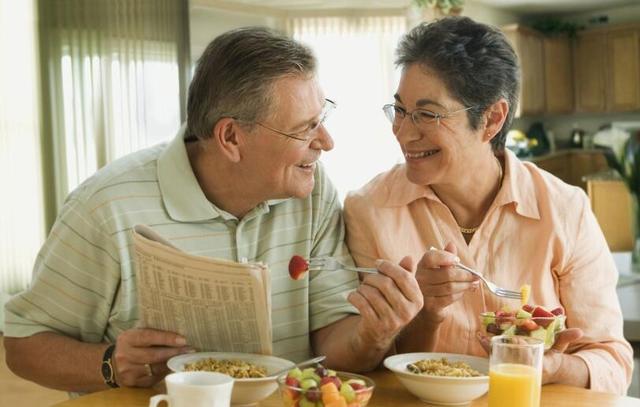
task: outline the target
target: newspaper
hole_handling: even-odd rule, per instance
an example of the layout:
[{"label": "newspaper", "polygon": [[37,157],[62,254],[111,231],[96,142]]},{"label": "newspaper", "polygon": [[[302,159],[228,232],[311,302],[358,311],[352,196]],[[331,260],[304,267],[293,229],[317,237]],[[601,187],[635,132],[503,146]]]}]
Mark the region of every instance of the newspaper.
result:
[{"label": "newspaper", "polygon": [[268,268],[262,263],[242,263],[188,254],[178,249],[147,226],[136,225],[133,232],[133,237],[137,275],[137,287],[140,327],[176,332],[186,337],[188,344],[200,351],[212,351],[272,354],[271,305],[271,288]]}]

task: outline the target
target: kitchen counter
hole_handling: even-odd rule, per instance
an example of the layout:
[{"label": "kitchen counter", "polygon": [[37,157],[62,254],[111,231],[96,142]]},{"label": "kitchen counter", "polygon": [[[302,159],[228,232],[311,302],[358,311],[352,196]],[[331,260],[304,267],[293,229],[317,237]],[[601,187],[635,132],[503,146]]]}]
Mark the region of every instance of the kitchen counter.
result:
[{"label": "kitchen counter", "polygon": [[624,335],[627,340],[631,342],[640,343],[640,273],[631,271],[631,252],[613,252],[613,256],[620,275],[619,278],[617,291],[622,311],[624,323]]},{"label": "kitchen counter", "polygon": [[564,157],[570,155],[594,155],[603,155],[603,149],[591,149],[569,148],[563,148],[538,156],[533,156],[521,157],[520,160],[526,161],[537,162],[558,157]]}]

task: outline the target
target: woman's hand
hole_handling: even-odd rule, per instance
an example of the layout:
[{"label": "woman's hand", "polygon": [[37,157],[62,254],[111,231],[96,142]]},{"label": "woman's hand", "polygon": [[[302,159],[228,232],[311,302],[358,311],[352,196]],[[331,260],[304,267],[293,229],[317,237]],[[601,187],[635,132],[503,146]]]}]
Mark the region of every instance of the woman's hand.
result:
[{"label": "woman's hand", "polygon": [[560,383],[569,384],[572,382],[571,377],[573,374],[572,369],[567,369],[566,365],[563,369],[563,361],[568,357],[578,358],[576,356],[565,354],[566,349],[574,342],[583,337],[583,331],[578,328],[569,328],[560,332],[556,335],[554,344],[545,354],[543,360],[542,384],[555,383]]},{"label": "woman's hand", "polygon": [[459,260],[456,247],[452,243],[448,243],[443,250],[429,250],[424,254],[417,267],[416,277],[424,298],[423,317],[426,322],[439,324],[445,318],[445,310],[448,306],[461,299],[467,290],[477,289],[479,283],[476,277],[465,271],[454,267]]},{"label": "woman's hand", "polygon": [[[542,384],[558,383],[570,385],[578,387],[587,387],[589,378],[589,373],[585,362],[579,357],[565,353],[568,347],[583,336],[583,331],[578,328],[568,328],[556,334],[554,345],[550,349],[546,351],[543,357],[542,376]],[[488,337],[479,332],[477,336],[482,346],[489,355],[490,353],[491,345]]]}]

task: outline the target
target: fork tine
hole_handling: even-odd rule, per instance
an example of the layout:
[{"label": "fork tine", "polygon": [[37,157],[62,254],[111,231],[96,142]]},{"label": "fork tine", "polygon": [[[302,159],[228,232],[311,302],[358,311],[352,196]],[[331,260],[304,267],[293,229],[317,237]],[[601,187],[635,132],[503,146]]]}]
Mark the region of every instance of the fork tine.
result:
[{"label": "fork tine", "polygon": [[502,297],[506,298],[515,299],[521,299],[521,297],[519,294],[517,295],[507,293],[499,291],[496,291],[495,294]]},{"label": "fork tine", "polygon": [[521,293],[517,291],[515,291],[511,290],[500,288],[498,290],[506,294],[510,295],[514,295],[520,297],[521,297]]}]

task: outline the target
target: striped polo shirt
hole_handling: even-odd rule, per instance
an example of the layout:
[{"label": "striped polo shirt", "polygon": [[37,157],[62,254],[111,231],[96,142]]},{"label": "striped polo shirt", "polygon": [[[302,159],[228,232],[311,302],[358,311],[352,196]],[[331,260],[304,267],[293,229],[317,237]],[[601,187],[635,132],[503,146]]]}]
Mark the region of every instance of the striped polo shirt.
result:
[{"label": "striped polo shirt", "polygon": [[191,168],[182,129],[173,141],[134,153],[113,162],[96,173],[70,194],[36,260],[32,282],[27,290],[19,294],[6,304],[5,336],[22,337],[45,331],[53,331],[87,342],[113,342],[118,334],[135,326],[138,318],[136,294],[136,271],[134,265],[131,230],[135,224],[146,224],[179,248],[192,254],[232,260],[262,261],[269,266],[272,286],[272,321],[274,354],[292,360],[307,358],[311,353],[309,333],[357,311],[345,298],[358,285],[357,274],[345,271],[308,273],[301,280],[292,280],[288,274],[288,261],[295,254],[312,257],[334,256],[351,264],[351,257],[343,241],[344,227],[338,195],[320,165],[316,167],[314,191],[308,198],[265,201],[257,206],[240,220],[217,207],[206,199]]}]

